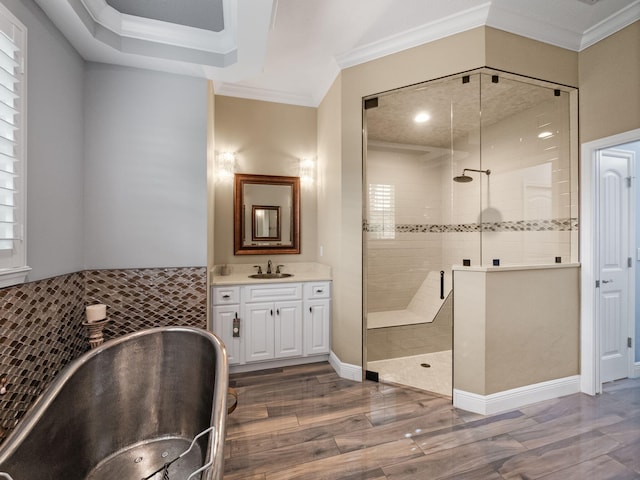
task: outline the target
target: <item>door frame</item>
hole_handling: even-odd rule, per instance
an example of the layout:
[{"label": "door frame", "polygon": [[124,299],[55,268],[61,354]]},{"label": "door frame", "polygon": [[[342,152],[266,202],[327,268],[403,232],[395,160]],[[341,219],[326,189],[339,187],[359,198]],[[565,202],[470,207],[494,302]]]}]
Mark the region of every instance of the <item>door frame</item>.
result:
[{"label": "door frame", "polygon": [[[581,273],[581,318],[580,322],[581,334],[580,356],[581,372],[581,391],[591,395],[599,394],[602,390],[602,384],[600,378],[600,359],[599,336],[600,320],[596,314],[597,298],[595,283],[598,278],[597,209],[597,152],[603,149],[612,148],[627,143],[640,141],[640,128],[582,144],[581,149],[580,174],[580,226],[579,230]],[[635,202],[631,201],[631,218],[635,219]],[[635,226],[632,226],[632,238],[635,232]],[[632,352],[632,362],[635,357]],[[636,188],[635,182],[631,185]],[[636,323],[632,320],[632,326]],[[632,283],[629,287],[634,288]]]}]

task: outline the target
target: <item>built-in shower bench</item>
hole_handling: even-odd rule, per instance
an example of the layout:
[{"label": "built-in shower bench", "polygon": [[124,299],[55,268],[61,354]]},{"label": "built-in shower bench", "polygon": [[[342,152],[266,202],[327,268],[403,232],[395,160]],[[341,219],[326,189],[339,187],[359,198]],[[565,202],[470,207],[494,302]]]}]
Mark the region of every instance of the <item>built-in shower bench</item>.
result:
[{"label": "built-in shower bench", "polygon": [[443,305],[451,291],[451,281],[446,279],[451,275],[446,276],[442,298],[441,297],[440,272],[436,271],[430,271],[413,297],[406,309],[377,312],[371,312],[367,314],[367,329],[372,329],[403,325],[410,325],[422,323],[432,323]]}]

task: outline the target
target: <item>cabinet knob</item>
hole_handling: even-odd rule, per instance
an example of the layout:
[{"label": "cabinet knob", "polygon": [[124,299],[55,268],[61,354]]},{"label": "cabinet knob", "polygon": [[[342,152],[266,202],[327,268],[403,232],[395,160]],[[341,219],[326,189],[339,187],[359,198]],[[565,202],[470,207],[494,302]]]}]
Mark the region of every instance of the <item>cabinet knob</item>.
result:
[{"label": "cabinet knob", "polygon": [[315,291],[317,292],[315,293],[319,293],[320,294],[324,292],[323,289],[319,289]]},{"label": "cabinet knob", "polygon": [[228,294],[226,294],[221,297],[224,299],[228,299],[232,297]]}]

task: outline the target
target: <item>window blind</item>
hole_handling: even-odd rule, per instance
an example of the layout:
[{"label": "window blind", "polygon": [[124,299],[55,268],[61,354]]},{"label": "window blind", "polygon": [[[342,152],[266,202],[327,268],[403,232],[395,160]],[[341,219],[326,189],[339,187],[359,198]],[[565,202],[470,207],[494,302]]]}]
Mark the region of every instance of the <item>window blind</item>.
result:
[{"label": "window blind", "polygon": [[24,130],[25,118],[25,89],[24,52],[26,41],[26,29],[4,6],[0,4],[0,273],[4,273],[8,270],[25,267],[26,263],[24,240],[25,208],[25,134]]},{"label": "window blind", "polygon": [[395,238],[395,186],[383,184],[369,184],[369,222],[371,230],[375,238],[382,239],[391,239]]}]

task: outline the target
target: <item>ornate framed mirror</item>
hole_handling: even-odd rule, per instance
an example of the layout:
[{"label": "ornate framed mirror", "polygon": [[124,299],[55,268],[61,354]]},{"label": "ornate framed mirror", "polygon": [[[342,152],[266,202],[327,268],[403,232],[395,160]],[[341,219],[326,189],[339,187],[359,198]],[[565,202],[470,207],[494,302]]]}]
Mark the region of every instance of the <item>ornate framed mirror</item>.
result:
[{"label": "ornate framed mirror", "polygon": [[234,188],[234,255],[267,254],[300,254],[300,181],[298,177],[275,176],[244,174],[236,174]]}]

